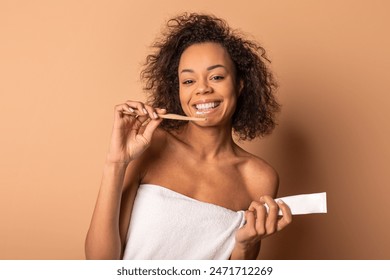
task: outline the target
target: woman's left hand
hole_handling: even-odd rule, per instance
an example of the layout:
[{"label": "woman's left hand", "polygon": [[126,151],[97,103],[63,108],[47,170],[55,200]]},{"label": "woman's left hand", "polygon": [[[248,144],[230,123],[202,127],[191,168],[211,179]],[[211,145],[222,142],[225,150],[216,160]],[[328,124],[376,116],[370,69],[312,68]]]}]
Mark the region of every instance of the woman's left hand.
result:
[{"label": "woman's left hand", "polygon": [[[271,235],[281,230],[291,223],[292,219],[291,209],[279,199],[277,203],[271,196],[262,196],[259,201],[253,201],[245,213],[246,222],[244,226],[239,229],[236,233],[235,240],[236,238],[236,244],[232,254],[232,258],[238,257],[239,258],[256,258],[258,253],[261,239]],[[282,212],[282,216],[278,216],[279,208]],[[268,212],[265,206],[265,203],[268,207]]]}]

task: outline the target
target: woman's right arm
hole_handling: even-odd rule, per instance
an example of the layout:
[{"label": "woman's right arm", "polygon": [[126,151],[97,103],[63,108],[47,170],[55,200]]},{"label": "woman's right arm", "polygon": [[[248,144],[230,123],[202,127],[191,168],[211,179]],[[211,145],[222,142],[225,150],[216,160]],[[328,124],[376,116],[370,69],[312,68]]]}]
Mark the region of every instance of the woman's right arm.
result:
[{"label": "woman's right arm", "polygon": [[[165,113],[164,110],[154,109],[139,102],[129,101],[115,107],[115,111],[114,122],[109,151],[107,157],[104,167],[100,189],[85,243],[85,253],[87,259],[120,259],[123,251],[123,241],[121,238],[119,224],[122,193],[125,187],[133,187],[128,185],[136,184],[138,179],[136,159],[149,147],[153,133],[160,123],[162,119],[158,118],[156,113]],[[150,120],[147,125],[142,126],[146,120]],[[126,174],[126,183],[124,183],[125,179]]]}]

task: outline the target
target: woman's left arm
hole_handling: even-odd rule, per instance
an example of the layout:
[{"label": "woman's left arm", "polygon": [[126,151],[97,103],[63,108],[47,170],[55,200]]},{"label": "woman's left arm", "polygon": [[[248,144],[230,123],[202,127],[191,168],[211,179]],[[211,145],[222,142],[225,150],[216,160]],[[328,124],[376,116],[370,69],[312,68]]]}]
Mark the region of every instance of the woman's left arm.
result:
[{"label": "woman's left arm", "polygon": [[[245,213],[245,217],[246,221],[245,225],[238,230],[235,237],[236,243],[231,255],[230,259],[235,260],[256,259],[259,254],[261,241],[262,239],[275,233],[281,230],[291,223],[292,219],[290,208],[280,200],[277,202],[270,196],[266,195],[261,197],[259,201],[253,201]],[[277,216],[280,208],[282,212],[282,216]],[[269,210],[266,209],[265,204],[267,205]]]}]

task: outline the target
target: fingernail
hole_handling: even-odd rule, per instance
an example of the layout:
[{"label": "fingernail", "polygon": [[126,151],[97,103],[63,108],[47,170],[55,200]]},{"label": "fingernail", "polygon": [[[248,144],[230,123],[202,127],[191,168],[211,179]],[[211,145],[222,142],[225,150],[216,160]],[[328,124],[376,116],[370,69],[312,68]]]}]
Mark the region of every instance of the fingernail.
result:
[{"label": "fingernail", "polygon": [[278,198],[277,203],[281,204],[285,204],[284,203],[280,198],[279,200]]},{"label": "fingernail", "polygon": [[157,113],[155,112],[153,112],[153,117],[157,119],[158,117]]},{"label": "fingernail", "polygon": [[146,114],[148,113],[146,109],[144,107],[143,109],[143,113]]},{"label": "fingernail", "polygon": [[135,111],[130,107],[129,106],[128,111],[130,111],[132,113]]}]

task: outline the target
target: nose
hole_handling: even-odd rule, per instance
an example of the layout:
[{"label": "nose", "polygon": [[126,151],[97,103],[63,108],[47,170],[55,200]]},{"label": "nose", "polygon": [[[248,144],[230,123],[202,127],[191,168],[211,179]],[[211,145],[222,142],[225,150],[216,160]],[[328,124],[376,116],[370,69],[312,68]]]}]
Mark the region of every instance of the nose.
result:
[{"label": "nose", "polygon": [[208,80],[200,80],[202,81],[198,81],[198,86],[196,90],[196,94],[207,94],[212,92],[212,88],[209,85],[207,81]]}]

